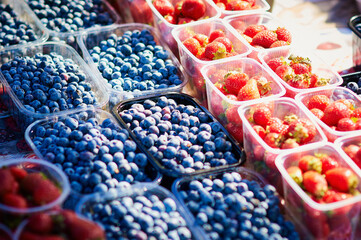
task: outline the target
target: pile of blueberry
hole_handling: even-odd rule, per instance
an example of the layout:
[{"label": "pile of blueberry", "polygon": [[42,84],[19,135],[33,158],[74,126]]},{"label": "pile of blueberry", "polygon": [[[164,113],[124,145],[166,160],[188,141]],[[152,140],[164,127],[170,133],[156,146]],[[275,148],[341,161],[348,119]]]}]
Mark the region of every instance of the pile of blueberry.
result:
[{"label": "pile of blueberry", "polygon": [[179,77],[177,68],[169,57],[169,52],[155,42],[154,37],[149,30],[146,29],[141,31],[137,30],[130,31],[126,31],[123,35],[118,37],[116,34],[111,34],[107,39],[100,42],[98,46],[93,47],[89,52],[94,62],[109,86],[115,90],[131,92],[137,92],[149,90],[169,88],[182,84],[182,81]]},{"label": "pile of blueberry", "polygon": [[211,240],[216,240],[220,239],[227,240],[233,239],[248,240],[256,239],[259,240],[270,240],[299,239],[298,233],[296,232],[292,223],[284,219],[280,212],[279,203],[279,199],[276,194],[275,189],[272,185],[266,185],[262,188],[256,181],[252,180],[243,179],[238,172],[227,172],[219,175],[197,180],[185,181],[178,186],[180,196],[195,218],[195,222],[202,227]]},{"label": "pile of blueberry", "polygon": [[65,58],[56,53],[44,54],[38,53],[33,57],[17,57],[1,66],[1,71],[6,80],[14,92],[16,96],[28,111],[46,114],[79,107],[84,107],[95,104],[97,101],[94,93],[91,88],[91,84],[86,79],[86,75],[72,59]]},{"label": "pile of blueberry", "polygon": [[108,118],[101,121],[99,113],[92,111],[84,111],[67,117],[63,117],[56,121],[51,121],[46,123],[35,125],[32,131],[32,140],[35,146],[45,159],[53,163],[65,172],[69,179],[72,190],[78,193],[87,194],[95,192],[106,192],[112,189],[122,186],[124,181],[130,183],[152,181],[151,177],[146,172],[146,167],[148,172],[152,171],[149,166],[147,154],[140,152],[135,142],[130,139],[128,131],[119,127],[112,119]]},{"label": "pile of blueberry", "polygon": [[355,93],[359,95],[361,95],[361,77],[354,80],[357,80],[355,81],[351,81],[346,84],[346,88],[350,89],[351,90]]},{"label": "pile of blueberry", "polygon": [[0,49],[12,45],[19,44],[23,44],[32,41],[36,41],[37,37],[34,31],[30,25],[21,20],[13,10],[10,5],[0,3]]},{"label": "pile of blueberry", "polygon": [[29,6],[34,12],[43,24],[50,30],[58,32],[73,32],[87,28],[98,26],[110,25],[114,22],[108,12],[104,10],[102,0],[26,0]]},{"label": "pile of blueberry", "polygon": [[105,202],[105,201],[96,202],[91,204],[91,211],[84,215],[89,218],[100,223],[105,228],[108,240],[128,239],[147,240],[167,239],[180,240],[187,240],[192,239],[192,234],[186,224],[185,220],[180,214],[177,208],[176,202],[171,198],[158,196],[157,192],[146,191],[142,194],[135,194],[131,196],[126,196],[119,198],[113,198],[113,200]]},{"label": "pile of blueberry", "polygon": [[[176,103],[176,98],[162,96],[150,99],[146,99],[139,103],[132,104],[129,109],[120,110],[119,114],[122,119],[140,141],[157,160],[166,168],[181,173],[191,173],[197,170],[206,169],[238,163],[241,157],[239,152],[233,151],[234,146],[218,122],[214,122],[207,113],[191,104],[190,99],[188,104]],[[183,103],[188,100],[184,97]]]}]

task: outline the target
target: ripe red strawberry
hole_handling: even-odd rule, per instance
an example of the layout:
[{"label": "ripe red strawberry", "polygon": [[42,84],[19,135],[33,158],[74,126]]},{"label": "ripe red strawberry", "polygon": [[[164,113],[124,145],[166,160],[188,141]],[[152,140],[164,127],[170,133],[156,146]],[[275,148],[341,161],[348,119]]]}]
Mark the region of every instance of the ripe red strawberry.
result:
[{"label": "ripe red strawberry", "polygon": [[266,127],[268,124],[272,116],[272,112],[271,111],[268,107],[264,106],[262,106],[257,108],[256,108],[253,114],[253,119],[255,123],[263,127]]},{"label": "ripe red strawberry", "polygon": [[30,173],[21,181],[20,186],[21,190],[25,192],[26,193],[33,193],[33,192],[38,184],[44,180],[44,176],[41,174],[37,172],[33,172],[35,173]]},{"label": "ripe red strawberry", "polygon": [[234,106],[229,108],[226,110],[226,117],[229,123],[233,123],[237,125],[242,125],[242,122],[240,117],[238,113],[238,106]]},{"label": "ripe red strawberry", "polygon": [[201,48],[201,46],[199,42],[199,41],[194,38],[189,38],[184,41],[183,40],[183,44],[191,53],[192,54],[197,57],[198,57],[199,52]]},{"label": "ripe red strawberry", "polygon": [[44,179],[44,180],[38,183],[33,192],[33,202],[38,205],[41,205],[49,203],[54,201],[61,195],[61,191],[55,186],[53,182],[47,179]]},{"label": "ripe red strawberry", "polygon": [[356,164],[357,166],[361,168],[361,148],[359,148],[356,153],[354,157],[352,159]]},{"label": "ripe red strawberry", "polygon": [[258,75],[257,76],[253,76],[252,79],[255,79],[257,81],[257,85],[260,95],[263,96],[267,95],[272,89],[271,84],[266,77]]},{"label": "ripe red strawberry", "polygon": [[344,192],[349,192],[355,189],[358,185],[359,181],[357,177],[350,169],[342,167],[337,167],[339,168],[334,168],[329,170],[325,173],[326,179],[330,186],[339,191]]},{"label": "ripe red strawberry", "polygon": [[311,170],[306,172],[303,175],[303,185],[306,191],[318,198],[323,197],[325,193],[326,193],[328,189],[328,185],[326,179],[319,173],[315,171]]},{"label": "ripe red strawberry", "polygon": [[304,172],[306,172],[310,170],[317,171],[315,172],[321,173],[322,169],[322,163],[320,159],[312,155],[305,155],[301,157],[298,163],[298,167]]},{"label": "ripe red strawberry", "polygon": [[215,87],[221,91],[221,93],[223,93],[225,95],[229,94],[227,89],[224,83],[220,82],[218,82],[214,84]]},{"label": "ripe red strawberry", "polygon": [[343,118],[338,121],[336,130],[341,131],[351,131],[356,130],[356,125],[354,121],[350,118]]},{"label": "ripe red strawberry", "polygon": [[210,33],[209,39],[209,43],[213,42],[216,39],[220,37],[226,37],[225,33],[222,29],[218,29],[213,31]]},{"label": "ripe red strawberry", "polygon": [[[356,155],[360,148],[361,147],[355,144],[350,144],[350,145],[343,147],[343,150],[353,161],[356,157]],[[361,150],[360,152],[360,158],[361,156]]]},{"label": "ripe red strawberry", "polygon": [[184,17],[186,17],[190,18],[194,20],[198,20],[200,18],[204,16],[206,9],[205,3],[201,0],[184,0],[182,5],[182,9],[181,12]]},{"label": "ripe red strawberry", "polygon": [[312,68],[310,59],[308,58],[303,57],[299,56],[297,56],[292,54],[288,57],[288,61],[289,59],[290,61],[289,65],[292,67],[292,65],[300,63],[305,64],[307,67],[308,65],[309,71],[307,72],[312,72]]},{"label": "ripe red strawberry", "polygon": [[309,88],[310,83],[310,79],[308,75],[297,75],[297,73],[294,77],[287,82],[289,85],[295,88],[301,89],[305,89]]},{"label": "ripe red strawberry", "polygon": [[256,133],[258,135],[263,139],[265,137],[266,133],[266,130],[261,126],[259,125],[255,125],[252,127],[253,129]]},{"label": "ripe red strawberry", "polygon": [[194,38],[200,43],[201,47],[205,47],[208,43],[208,36],[204,34],[202,34],[198,33],[194,35],[193,38]]},{"label": "ripe red strawberry", "polygon": [[270,30],[264,30],[262,31],[258,33],[254,36],[252,41],[252,45],[257,45],[261,46],[265,48],[269,48],[273,42],[277,41],[277,34]]},{"label": "ripe red strawberry", "polygon": [[4,194],[12,192],[13,190],[14,183],[16,182],[14,177],[11,173],[10,170],[6,169],[0,169],[0,196],[4,195]]},{"label": "ripe red strawberry", "polygon": [[263,139],[266,144],[273,148],[279,148],[280,146],[280,134],[278,133],[272,132],[270,132],[265,135],[264,139]]},{"label": "ripe red strawberry", "polygon": [[36,233],[47,234],[51,232],[53,228],[53,222],[52,218],[49,214],[45,213],[35,213],[31,215],[28,220],[27,229],[31,230],[31,231]]},{"label": "ripe red strawberry", "polygon": [[27,208],[27,204],[26,199],[22,196],[18,194],[10,193],[6,193],[2,198],[2,203],[5,205],[10,206],[16,208],[24,209]]},{"label": "ripe red strawberry", "polygon": [[290,31],[283,27],[278,27],[275,32],[277,36],[277,39],[283,41],[290,43],[292,42],[292,37]]},{"label": "ripe red strawberry", "polygon": [[169,15],[165,15],[164,18],[166,21],[172,24],[177,24],[178,22],[176,16],[173,14],[167,14]]},{"label": "ripe red strawberry", "polygon": [[303,173],[301,169],[299,167],[295,166],[290,166],[292,167],[287,168],[287,171],[291,178],[299,185],[301,185],[303,181]]},{"label": "ripe red strawberry", "polygon": [[295,74],[294,73],[293,69],[290,66],[286,65],[281,65],[276,68],[275,72],[280,78],[286,82],[287,82],[293,79]]},{"label": "ripe red strawberry", "polygon": [[270,47],[271,48],[279,47],[288,46],[289,44],[290,43],[281,40],[277,40],[271,44]]},{"label": "ripe red strawberry", "polygon": [[340,102],[332,102],[326,107],[324,111],[324,115],[321,120],[326,124],[329,126],[336,126],[339,120],[343,118],[349,118],[351,114],[347,106],[344,104]]},{"label": "ripe red strawberry", "polygon": [[219,42],[215,42],[215,41],[208,44],[205,49],[205,54],[204,52],[205,57],[211,60],[215,60],[225,58],[226,56],[227,51],[225,45]]},{"label": "ripe red strawberry", "polygon": [[307,119],[300,119],[290,123],[287,135],[294,138],[301,144],[306,144],[312,141],[316,135],[318,133],[317,132],[316,128],[312,122]]},{"label": "ripe red strawberry", "polygon": [[361,118],[359,119],[357,119],[355,123],[355,126],[356,130],[360,130],[361,128]]},{"label": "ripe red strawberry", "polygon": [[346,99],[339,99],[334,102],[339,102],[345,104],[348,108],[348,109],[352,111],[354,110],[354,106],[352,102],[350,100]]},{"label": "ripe red strawberry", "polygon": [[153,6],[157,9],[159,13],[163,16],[169,15],[174,13],[174,7],[170,1],[166,0],[154,0],[153,2]]},{"label": "ripe red strawberry", "polygon": [[324,111],[325,109],[331,102],[330,98],[325,95],[313,95],[309,100],[307,104],[308,109],[311,109],[316,108],[321,110]]},{"label": "ripe red strawberry", "polygon": [[220,2],[219,1],[216,5],[222,10],[226,10],[226,5],[224,3]]},{"label": "ripe red strawberry", "polygon": [[299,118],[296,114],[290,114],[285,116],[284,115],[283,122],[284,124],[289,125],[293,122],[300,119]]},{"label": "ripe red strawberry", "polygon": [[309,68],[307,64],[303,63],[294,63],[296,64],[292,64],[291,66],[294,71],[295,74],[305,74],[310,73],[309,70]]},{"label": "ripe red strawberry", "polygon": [[281,149],[292,149],[300,146],[298,142],[297,143],[296,139],[292,138],[290,138],[286,139],[283,143],[282,142]]},{"label": "ripe red strawberry", "polygon": [[259,99],[261,97],[258,89],[257,82],[255,79],[250,79],[245,86],[242,87],[239,92],[237,96],[238,101],[243,101],[255,99]]},{"label": "ripe red strawberry", "polygon": [[248,75],[245,73],[234,71],[226,74],[224,78],[225,78],[225,87],[229,93],[236,95],[237,95],[241,88],[246,85],[246,84],[249,79]]},{"label": "ripe red strawberry", "polygon": [[312,114],[313,113],[318,119],[322,119],[322,118],[324,114],[325,113],[321,110],[317,108],[314,108],[310,110]]},{"label": "ripe red strawberry", "polygon": [[344,193],[336,191],[332,189],[329,189],[325,194],[322,199],[325,203],[331,203],[340,201],[353,197],[351,194]]},{"label": "ripe red strawberry", "polygon": [[11,173],[17,181],[21,181],[23,179],[27,176],[27,174],[26,170],[25,170],[21,168],[15,167],[11,167],[9,168]]},{"label": "ripe red strawberry", "polygon": [[269,132],[279,133],[283,132],[284,128],[285,125],[283,124],[282,120],[278,119],[280,118],[275,117],[271,117],[268,122],[267,125],[266,130]]},{"label": "ripe red strawberry", "polygon": [[245,1],[239,0],[229,0],[227,1],[226,10],[235,11],[247,10],[251,9],[251,7],[250,3]]},{"label": "ripe red strawberry", "polygon": [[263,25],[259,24],[252,24],[248,26],[243,32],[243,34],[244,34],[252,38],[258,33],[264,30],[267,30],[267,27]]},{"label": "ripe red strawberry", "polygon": [[233,45],[229,38],[227,37],[220,37],[218,38],[217,38],[213,41],[215,42],[219,42],[223,44],[226,48],[227,52],[230,53],[233,49]]},{"label": "ripe red strawberry", "polygon": [[267,61],[267,65],[274,71],[276,71],[277,67],[282,66],[280,65],[285,65],[286,63],[286,62],[283,57],[276,57],[278,58],[273,58]]},{"label": "ripe red strawberry", "polygon": [[361,108],[358,108],[354,109],[351,115],[352,118],[361,118]]},{"label": "ripe red strawberry", "polygon": [[329,170],[334,168],[339,167],[339,163],[332,157],[326,154],[320,154],[322,155],[318,156],[322,164],[322,172],[320,173],[324,174]]},{"label": "ripe red strawberry", "polygon": [[181,14],[182,9],[182,5],[184,1],[185,0],[180,0],[182,1],[177,2],[174,7],[175,8],[174,10],[174,14],[178,19],[178,17],[182,17],[182,12]]}]

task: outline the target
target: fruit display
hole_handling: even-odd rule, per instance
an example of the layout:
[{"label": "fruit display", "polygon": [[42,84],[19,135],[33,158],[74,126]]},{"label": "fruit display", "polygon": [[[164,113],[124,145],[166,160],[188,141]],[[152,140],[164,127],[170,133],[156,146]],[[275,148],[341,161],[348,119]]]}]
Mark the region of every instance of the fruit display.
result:
[{"label": "fruit display", "polygon": [[330,68],[316,55],[311,53],[304,53],[283,48],[276,48],[272,50],[260,52],[258,57],[264,66],[275,74],[286,89],[286,96],[294,98],[296,94],[306,92],[308,92],[310,88],[322,89],[329,86],[339,86],[342,82],[341,76]]},{"label": "fruit display", "polygon": [[280,97],[285,94],[285,90],[281,84],[274,80],[273,76],[262,66],[259,63],[252,59],[246,58],[241,59],[227,60],[217,63],[211,63],[201,69],[201,73],[205,80],[208,99],[208,109],[225,127],[240,144],[243,144],[243,138],[242,123],[238,113],[238,107],[244,104],[254,103],[268,99]]},{"label": "fruit display", "polygon": [[213,21],[194,23],[188,26],[182,26],[175,29],[171,32],[178,44],[179,50],[180,60],[186,72],[189,76],[189,94],[196,98],[205,106],[207,101],[205,81],[203,76],[201,74],[201,68],[210,62],[220,62],[224,58],[228,58],[229,60],[244,57],[249,53],[249,49],[242,40],[238,37],[225,25],[223,21],[217,20],[213,20]]},{"label": "fruit display", "polygon": [[187,240],[194,239],[204,239],[196,233],[192,233],[192,229],[188,219],[183,208],[169,191],[164,188],[154,184],[148,184],[147,183],[134,185],[115,194],[107,194],[103,196],[95,195],[84,198],[77,206],[77,212],[103,225],[107,229],[106,236],[108,240],[123,239],[182,239]]},{"label": "fruit display", "polygon": [[19,240],[43,239],[66,240],[78,240],[82,239],[93,240],[105,240],[106,238],[105,231],[96,223],[86,219],[81,218],[74,212],[70,210],[57,210],[57,211],[42,213],[37,213],[31,216],[26,220],[22,224],[16,232],[14,237]]},{"label": "fruit display", "polygon": [[360,124],[361,124],[359,113],[361,110],[361,101],[354,92],[344,87],[331,87],[324,90],[318,90],[302,93],[296,96],[296,100],[300,103],[302,108],[311,113],[326,135],[329,141],[333,142],[339,137],[361,130]]},{"label": "fruit display", "polygon": [[192,178],[185,178],[177,180],[174,185],[173,190],[177,197],[189,210],[193,217],[195,224],[202,229],[209,239],[280,239],[284,238],[291,239],[299,239],[299,234],[296,232],[293,224],[282,217],[279,205],[280,200],[274,187],[265,183],[262,177],[247,169],[240,167],[241,168],[232,169],[214,174],[203,175]]},{"label": "fruit display", "polygon": [[162,41],[161,38],[154,28],[143,24],[124,24],[100,29],[97,31],[86,31],[79,43],[81,49],[85,60],[93,69],[97,69],[110,94],[110,107],[114,106],[123,99],[152,94],[159,92],[174,91],[181,91],[187,81],[185,77],[179,62],[173,54]]},{"label": "fruit display", "polygon": [[360,211],[360,174],[356,171],[357,166],[351,161],[342,155],[333,144],[327,143],[323,145],[313,146],[301,151],[280,154],[277,158],[276,165],[283,177],[284,194],[286,205],[294,214],[306,224],[312,238],[319,239],[352,239],[356,230]]},{"label": "fruit display", "polygon": [[153,156],[159,168],[164,174],[177,177],[196,174],[207,171],[213,171],[218,169],[240,164],[242,161],[243,154],[239,148],[229,136],[227,132],[217,120],[188,96],[181,94],[164,94],[166,95],[149,98],[146,97],[121,103],[116,107],[115,112],[121,120],[132,132],[141,145],[145,147]]},{"label": "fruit display", "polygon": [[290,98],[278,98],[270,101],[241,106],[239,110],[239,114],[243,124],[244,149],[247,157],[247,165],[258,172],[262,173],[262,175],[279,189],[281,179],[275,165],[275,158],[281,153],[290,151],[290,149],[295,150],[301,150],[309,145],[318,145],[327,141],[327,139],[321,129],[312,118],[312,117],[297,105],[296,101]]}]

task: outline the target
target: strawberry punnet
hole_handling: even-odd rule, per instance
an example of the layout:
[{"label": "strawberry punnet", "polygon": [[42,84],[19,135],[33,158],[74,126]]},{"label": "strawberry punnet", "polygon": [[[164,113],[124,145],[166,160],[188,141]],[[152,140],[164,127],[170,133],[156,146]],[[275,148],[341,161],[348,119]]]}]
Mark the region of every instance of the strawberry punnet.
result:
[{"label": "strawberry punnet", "polygon": [[303,185],[306,191],[307,191],[318,198],[323,196],[327,191],[328,189],[328,185],[326,179],[319,173],[315,171],[311,170],[309,171],[308,171],[303,174]]},{"label": "strawberry punnet", "polygon": [[337,167],[339,168],[334,168],[330,170],[325,173],[326,179],[330,185],[331,186],[335,189],[342,192],[349,192],[353,190],[357,187],[359,182],[357,177],[350,169],[341,167]]},{"label": "strawberry punnet", "polygon": [[257,45],[261,46],[265,48],[269,48],[273,42],[277,41],[277,34],[270,30],[263,30],[255,35],[252,40],[252,45]]}]

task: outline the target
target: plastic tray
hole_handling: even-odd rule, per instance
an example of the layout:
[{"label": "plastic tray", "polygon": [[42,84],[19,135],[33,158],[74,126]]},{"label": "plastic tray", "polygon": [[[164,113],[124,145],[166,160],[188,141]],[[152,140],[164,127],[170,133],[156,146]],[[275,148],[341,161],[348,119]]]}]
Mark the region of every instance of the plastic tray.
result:
[{"label": "plastic tray", "polygon": [[247,46],[244,39],[234,33],[234,29],[230,29],[223,20],[218,19],[214,20],[209,19],[209,20],[200,22],[196,22],[182,25],[172,31],[172,34],[178,45],[179,51],[180,60],[185,69],[185,70],[189,77],[189,87],[190,91],[187,93],[198,99],[205,107],[207,101],[205,81],[200,71],[202,67],[210,63],[216,63],[220,62],[225,59],[208,61],[200,60],[195,56],[181,43],[189,37],[189,32],[200,33],[209,36],[212,31],[220,29],[224,31],[226,36],[232,42],[234,51],[238,53],[238,55],[226,58],[231,61],[239,58],[247,56],[251,50]]},{"label": "plastic tray", "polygon": [[82,198],[80,202],[76,205],[76,212],[86,218],[91,218],[93,212],[93,208],[95,204],[109,202],[114,200],[118,200],[121,202],[123,197],[130,197],[134,198],[138,196],[144,196],[148,194],[156,195],[161,201],[167,198],[170,198],[174,200],[176,204],[177,210],[184,219],[188,228],[189,228],[192,233],[192,239],[197,240],[201,240],[205,238],[200,234],[198,229],[194,227],[192,222],[190,221],[190,217],[188,213],[171,192],[164,188],[160,186],[150,183],[140,183],[134,185],[127,189],[123,191],[117,191],[116,194],[95,194]]},{"label": "plastic tray", "polygon": [[242,10],[236,11],[228,10],[224,10],[220,8],[216,5],[216,7],[221,13],[221,18],[223,18],[237,14],[243,13],[246,14],[251,14],[257,12],[265,12],[269,10],[270,10],[270,6],[266,0],[255,0],[255,5],[258,5],[259,7],[259,8],[248,10]]},{"label": "plastic tray", "polygon": [[[361,70],[361,30],[360,26],[361,20],[361,15],[356,15],[352,17],[351,17],[348,23],[349,28],[352,30],[352,56],[353,64],[356,70],[359,71]],[[358,7],[360,8],[361,6],[361,1],[357,0]]]},{"label": "plastic tray", "polygon": [[[342,154],[331,143],[327,143],[319,146],[311,146],[306,149],[281,154],[277,157],[276,162],[277,167],[282,175],[284,192],[285,204],[301,222],[304,222],[312,235],[314,239],[354,239],[352,236],[354,235],[359,219],[361,203],[361,195],[356,196],[342,201],[326,204],[320,204],[311,199],[304,191],[289,175],[286,170],[288,167],[298,165],[298,160],[302,156],[310,154],[313,155],[319,153],[319,154],[323,153],[334,156],[341,166],[350,168],[357,176],[360,182],[361,178],[360,171],[355,164]],[[361,185],[360,184],[356,190],[361,191]]]},{"label": "plastic tray", "polygon": [[255,108],[265,104],[271,106],[273,109],[273,116],[283,119],[283,117],[292,114],[294,114],[301,118],[310,120],[316,128],[317,133],[311,142],[300,146],[294,149],[301,151],[309,146],[317,146],[328,141],[321,129],[317,124],[311,114],[300,108],[296,101],[290,98],[280,98],[278,99],[273,99],[269,101],[241,106],[238,110],[240,116],[243,124],[244,148],[247,157],[247,166],[262,174],[263,176],[281,192],[281,180],[280,175],[276,169],[275,160],[279,154],[290,151],[290,149],[279,149],[273,148],[266,144],[263,140],[254,130],[249,120],[250,116]]},{"label": "plastic tray", "polygon": [[[113,108],[113,113],[124,128],[128,129],[129,131],[134,137],[139,146],[141,146],[147,152],[146,147],[137,139],[132,131],[122,119],[119,114],[121,112],[130,108],[132,104],[141,103],[148,99],[153,100],[157,100],[160,96],[164,96],[168,98],[174,99],[178,104],[184,104],[191,105],[201,110],[207,114],[211,120],[210,122],[218,122],[211,114],[194,99],[189,96],[185,94],[175,93],[170,93],[168,94],[163,94],[155,96],[151,96],[139,98],[122,102]],[[229,140],[232,144],[232,151],[239,159],[238,163],[226,166],[215,167],[205,170],[197,170],[191,173],[180,172],[169,169],[162,165],[162,163],[157,160],[153,157],[151,159],[158,170],[165,175],[173,177],[180,177],[197,175],[202,173],[215,171],[215,170],[227,168],[236,166],[244,163],[245,160],[243,151],[239,147],[234,139],[229,134],[222,125],[221,131],[227,134]]]},{"label": "plastic tray", "polygon": [[[283,23],[272,14],[268,12],[253,12],[249,13],[244,10],[244,13],[240,13],[236,15],[231,15],[224,18],[225,23],[230,25],[230,28],[234,29],[240,36],[238,37],[243,38],[243,36],[241,35],[248,26],[253,25],[262,25],[266,26],[270,30],[275,30],[279,27],[284,27],[288,29]],[[254,47],[246,41],[247,46],[253,51],[247,56],[253,58],[258,61],[259,61],[258,57],[258,53],[262,51],[266,52],[270,50],[274,50],[276,48],[270,48],[262,49]],[[286,48],[290,48],[294,45],[291,42],[288,46],[277,47],[276,49],[282,48],[282,49]],[[291,33],[292,37],[294,35]]]},{"label": "plastic tray", "polygon": [[0,0],[0,3],[10,5],[17,16],[17,18],[25,22],[25,23],[30,25],[36,35],[37,39],[33,41],[29,41],[28,43],[24,44],[18,44],[12,45],[5,47],[0,47],[0,51],[6,50],[10,50],[15,48],[24,47],[30,44],[35,44],[45,42],[48,38],[49,36],[47,31],[41,28],[42,25],[33,12],[28,6],[28,5],[23,2],[23,0]]},{"label": "plastic tray", "polygon": [[[151,0],[146,0],[153,14],[153,25],[158,31],[162,33],[162,36],[165,41],[173,52],[174,54],[178,55],[178,50],[179,46],[175,40],[172,35],[172,30],[177,28],[181,26],[186,27],[190,26],[194,23],[188,23],[180,25],[168,23],[164,18],[153,5]],[[214,4],[213,0],[203,0],[206,6],[206,10],[204,15],[205,17],[195,22],[205,22],[212,21],[213,19],[217,19],[222,15],[218,10],[217,6]],[[169,0],[174,5],[182,0]]]},{"label": "plastic tray", "polygon": [[307,57],[311,60],[312,72],[316,74],[322,78],[331,78],[330,82],[325,86],[316,87],[315,89],[323,89],[329,86],[336,86],[341,85],[343,81],[341,77],[338,73],[331,69],[331,67],[325,63],[322,59],[312,52],[308,51],[304,49],[300,49],[296,50],[288,48],[275,48],[274,50],[270,50],[266,52],[261,52],[257,55],[263,65],[273,73],[278,80],[282,83],[286,90],[286,96],[294,98],[296,94],[313,90],[311,89],[301,89],[295,88],[291,86],[284,81],[276,74],[271,69],[266,62],[272,58],[281,57],[288,58],[292,54],[303,57]]},{"label": "plastic tray", "polygon": [[[284,88],[269,72],[266,68],[253,59],[246,58],[233,59],[235,60],[225,59],[222,61],[208,64],[201,69],[201,73],[205,80],[207,93],[208,107],[209,111],[227,128],[230,133],[235,132],[235,127],[242,127],[242,122],[229,121],[226,116],[227,110],[238,107],[244,104],[248,104],[255,103],[281,97],[286,93]],[[244,101],[237,101],[230,99],[221,92],[214,84],[224,78],[222,77],[230,71],[234,71],[246,73],[250,78],[254,76],[261,76],[266,78],[270,84],[271,90],[268,95],[259,99]],[[243,142],[243,138],[239,139],[235,136],[234,136],[240,143]]]},{"label": "plastic tray", "polygon": [[319,89],[314,89],[307,92],[301,93],[296,96],[295,99],[299,104],[298,104],[303,110],[308,112],[322,129],[326,135],[328,139],[328,141],[333,142],[339,137],[345,136],[349,134],[361,134],[361,130],[349,131],[338,131],[333,129],[326,124],[321,120],[314,116],[306,106],[310,98],[315,95],[322,94],[330,97],[332,101],[334,101],[343,98],[352,100],[356,108],[361,107],[361,100],[355,93],[348,89],[343,87],[331,87],[326,88],[318,90]]},{"label": "plastic tray", "polygon": [[[91,70],[75,50],[69,46],[58,42],[48,42],[24,47],[20,47],[10,50],[4,51],[0,51],[0,63],[1,65],[11,60],[16,56],[24,57],[29,56],[31,57],[38,53],[48,54],[52,52],[56,53],[66,58],[70,58],[79,66],[81,71],[83,71],[86,76],[86,82],[89,82],[95,95],[97,102],[95,106],[100,108],[105,106],[109,97],[103,85],[101,85],[100,80],[93,75]],[[5,79],[2,73],[0,71],[0,80],[2,84],[2,91],[5,93],[1,95],[4,102],[9,109],[10,113],[12,114],[23,131],[29,124],[38,119],[49,118],[53,116],[58,116],[71,110],[60,111],[56,113],[43,114],[41,113],[34,113],[26,109],[17,97]]]},{"label": "plastic tray", "polygon": [[[78,42],[82,51],[83,57],[86,62],[87,62],[98,78],[102,80],[103,85],[107,88],[107,92],[110,92],[110,108],[117,104],[124,99],[130,99],[136,97],[152,94],[167,92],[180,92],[186,84],[188,82],[185,76],[183,68],[180,64],[178,60],[170,50],[161,38],[160,35],[156,29],[150,26],[143,24],[132,23],[130,24],[116,25],[94,29],[92,30],[86,31],[78,37]],[[143,30],[145,29],[149,30],[157,44],[163,47],[169,53],[169,57],[178,69],[178,74],[183,83],[175,87],[172,87],[161,89],[142,91],[135,91],[131,92],[121,91],[116,90],[107,85],[106,80],[102,76],[93,60],[89,53],[89,50],[96,46],[99,46],[100,42],[107,39],[111,34],[115,34],[118,36],[122,36],[126,31]]]}]

